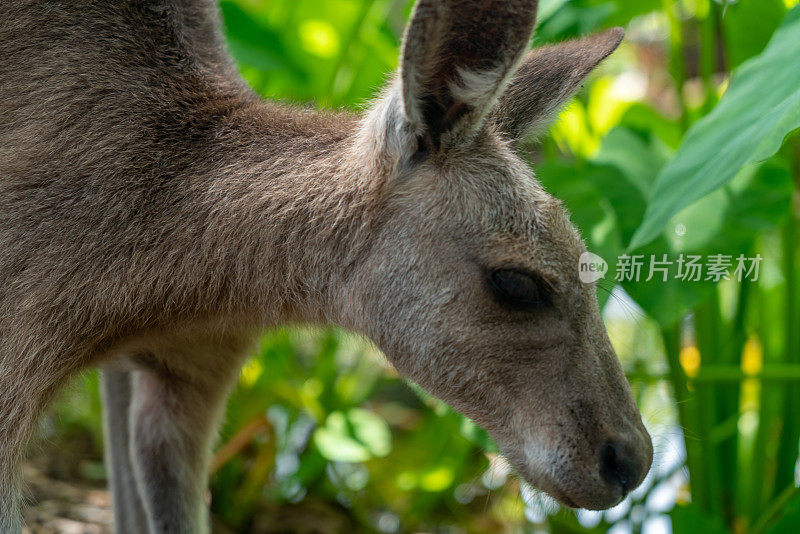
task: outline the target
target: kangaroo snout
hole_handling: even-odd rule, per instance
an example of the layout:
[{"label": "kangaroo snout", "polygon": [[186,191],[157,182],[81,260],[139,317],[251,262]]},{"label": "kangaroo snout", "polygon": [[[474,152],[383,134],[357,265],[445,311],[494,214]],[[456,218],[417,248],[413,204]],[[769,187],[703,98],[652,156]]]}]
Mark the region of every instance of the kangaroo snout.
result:
[{"label": "kangaroo snout", "polygon": [[[594,510],[603,510],[619,504],[627,495],[641,484],[649,471],[653,456],[652,439],[641,424],[629,431],[620,432],[612,436],[598,438],[599,445],[593,444],[591,439],[577,441],[565,435],[557,438],[563,446],[556,446],[551,454],[553,465],[551,494],[564,505],[573,508],[582,508]],[[565,447],[563,443],[573,445]]]},{"label": "kangaroo snout", "polygon": [[606,441],[600,448],[598,456],[598,468],[601,479],[605,482],[611,492],[618,493],[621,499],[631,491],[640,485],[649,470],[652,460],[652,442],[646,430],[642,429],[644,439],[638,436],[634,440],[622,438],[617,438]]}]

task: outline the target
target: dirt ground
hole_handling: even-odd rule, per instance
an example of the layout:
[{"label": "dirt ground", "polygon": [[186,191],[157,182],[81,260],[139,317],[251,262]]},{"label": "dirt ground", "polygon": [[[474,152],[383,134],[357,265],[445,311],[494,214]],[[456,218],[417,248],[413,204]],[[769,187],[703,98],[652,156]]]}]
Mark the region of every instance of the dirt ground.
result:
[{"label": "dirt ground", "polygon": [[[33,457],[24,465],[24,472],[26,505],[23,511],[24,534],[112,534],[113,517],[110,494],[107,490],[104,478],[98,477],[92,482],[76,474],[86,462],[87,458],[69,453],[77,447],[58,448],[52,445],[43,453]],[[357,526],[339,506],[313,499],[307,499],[301,504],[266,505],[255,511],[252,522],[243,532],[263,534],[335,534],[340,532],[359,533]],[[212,531],[216,534],[232,534],[232,530],[222,525],[215,516],[212,520]],[[98,464],[98,458],[92,458],[90,463]]]},{"label": "dirt ground", "polygon": [[65,483],[48,477],[33,464],[27,464],[24,469],[27,507],[23,511],[24,523],[23,534],[111,534],[112,516],[110,494],[104,489],[77,486],[73,483]]},{"label": "dirt ground", "polygon": [[[110,493],[98,483],[94,486],[79,482],[58,480],[46,474],[53,460],[52,456],[46,461],[39,459],[31,461],[24,466],[26,506],[23,512],[23,534],[112,534],[113,519]],[[259,510],[248,533],[271,534],[332,534],[340,532],[359,533],[355,526],[350,524],[345,516],[329,504],[311,501],[301,505]],[[231,530],[225,527],[213,518],[211,531],[217,534],[232,534]]]}]

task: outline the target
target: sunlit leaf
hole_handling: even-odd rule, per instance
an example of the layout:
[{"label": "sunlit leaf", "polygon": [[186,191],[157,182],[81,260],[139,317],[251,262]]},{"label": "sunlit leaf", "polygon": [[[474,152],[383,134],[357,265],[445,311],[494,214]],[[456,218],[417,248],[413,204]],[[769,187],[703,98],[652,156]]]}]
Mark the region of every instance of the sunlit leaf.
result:
[{"label": "sunlit leaf", "polygon": [[538,7],[537,17],[540,22],[547,19],[560,9],[560,8],[570,0],[540,0]]},{"label": "sunlit leaf", "polygon": [[292,55],[279,35],[270,28],[257,22],[237,4],[228,0],[221,2],[221,7],[225,22],[228,45],[232,54],[239,62],[266,70],[280,70],[286,74],[290,74],[298,81],[302,81],[304,76],[302,67],[292,61]]},{"label": "sunlit leaf", "polygon": [[382,457],[387,455],[391,450],[391,434],[388,426],[384,420],[376,414],[370,411],[358,408],[352,408],[347,413],[347,419],[352,424],[355,435],[362,444],[376,457]]},{"label": "sunlit leaf", "polygon": [[766,159],[780,148],[787,134],[800,126],[800,68],[791,68],[800,56],[800,6],[788,13],[785,21],[763,53],[745,64],[735,73],[728,92],[710,115],[697,123],[689,132],[674,158],[661,172],[654,185],[644,221],[633,237],[630,248],[635,249],[655,239],[663,230],[670,218],[680,210],[728,182],[746,165]]},{"label": "sunlit leaf", "polygon": [[423,490],[431,492],[439,492],[449,488],[452,484],[454,479],[454,472],[452,468],[448,466],[439,466],[423,474],[419,479],[419,485]]},{"label": "sunlit leaf", "polygon": [[333,412],[328,418],[325,426],[317,428],[314,433],[314,443],[324,458],[331,461],[348,462],[354,463],[368,461],[372,456],[367,448],[348,433],[346,417],[340,412]]},{"label": "sunlit leaf", "polygon": [[304,49],[309,52],[323,58],[333,58],[339,53],[340,45],[340,40],[338,32],[331,24],[323,20],[313,19],[304,21],[299,25],[299,33]]},{"label": "sunlit leaf", "polygon": [[373,412],[359,408],[352,408],[345,413],[337,411],[330,414],[327,419],[324,426],[317,428],[314,433],[314,442],[321,454],[330,461],[349,462],[364,462],[374,457],[384,457],[391,451],[391,434],[388,426],[382,418]]}]

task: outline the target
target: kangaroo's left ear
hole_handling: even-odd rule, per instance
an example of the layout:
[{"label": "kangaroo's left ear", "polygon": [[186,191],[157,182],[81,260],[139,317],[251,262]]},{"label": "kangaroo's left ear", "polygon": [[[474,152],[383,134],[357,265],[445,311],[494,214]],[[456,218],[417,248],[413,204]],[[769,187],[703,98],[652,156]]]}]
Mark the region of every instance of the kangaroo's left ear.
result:
[{"label": "kangaroo's left ear", "polygon": [[463,141],[478,131],[508,82],[531,37],[535,21],[537,0],[418,0],[404,38],[400,70],[403,110],[412,134],[436,150],[443,144],[450,145]]},{"label": "kangaroo's left ear", "polygon": [[521,139],[526,133],[544,130],[558,110],[575,92],[589,73],[618,47],[624,35],[622,28],[615,28],[581,39],[535,49],[526,56],[493,110],[488,121],[513,142]]}]

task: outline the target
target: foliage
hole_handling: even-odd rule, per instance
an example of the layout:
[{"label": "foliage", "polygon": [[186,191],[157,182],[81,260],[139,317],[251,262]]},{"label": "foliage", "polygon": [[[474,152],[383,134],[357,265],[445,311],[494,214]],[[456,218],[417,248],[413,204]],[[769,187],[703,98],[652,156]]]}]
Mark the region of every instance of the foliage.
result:
[{"label": "foliage", "polygon": [[[600,289],[608,328],[656,442],[656,463],[645,484],[620,506],[605,513],[564,511],[511,476],[486,433],[442,404],[400,381],[368,343],[336,330],[283,330],[268,334],[244,371],[230,404],[212,477],[213,512],[231,530],[247,532],[540,532],[664,531],[687,532],[796,532],[800,526],[800,495],[796,471],[800,433],[800,213],[797,202],[800,178],[799,85],[800,8],[794,0],[542,0],[536,43],[562,40],[614,25],[626,25],[628,39],[562,114],[546,140],[524,146],[543,184],[566,203],[592,251],[609,260],[611,269]],[[358,109],[374,96],[397,63],[398,45],[411,5],[411,0],[221,0],[229,46],[248,82],[265,97]],[[616,280],[617,258],[626,253],[676,258],[681,254],[762,256],[761,277],[753,281]],[[96,385],[91,379],[57,406],[51,436],[84,425],[98,441]]]},{"label": "foliage", "polygon": [[[651,202],[640,230],[634,236],[630,248],[636,248],[655,238],[672,215],[733,179],[737,172],[749,164],[762,161],[773,155],[780,149],[787,134],[800,126],[800,69],[787,68],[800,53],[800,10],[795,9],[789,15],[765,51],[739,68],[733,75],[730,89],[717,107],[689,130],[681,146],[670,163],[664,167],[653,185],[652,196],[658,202]],[[767,79],[770,85],[768,89],[763,85]]]}]

